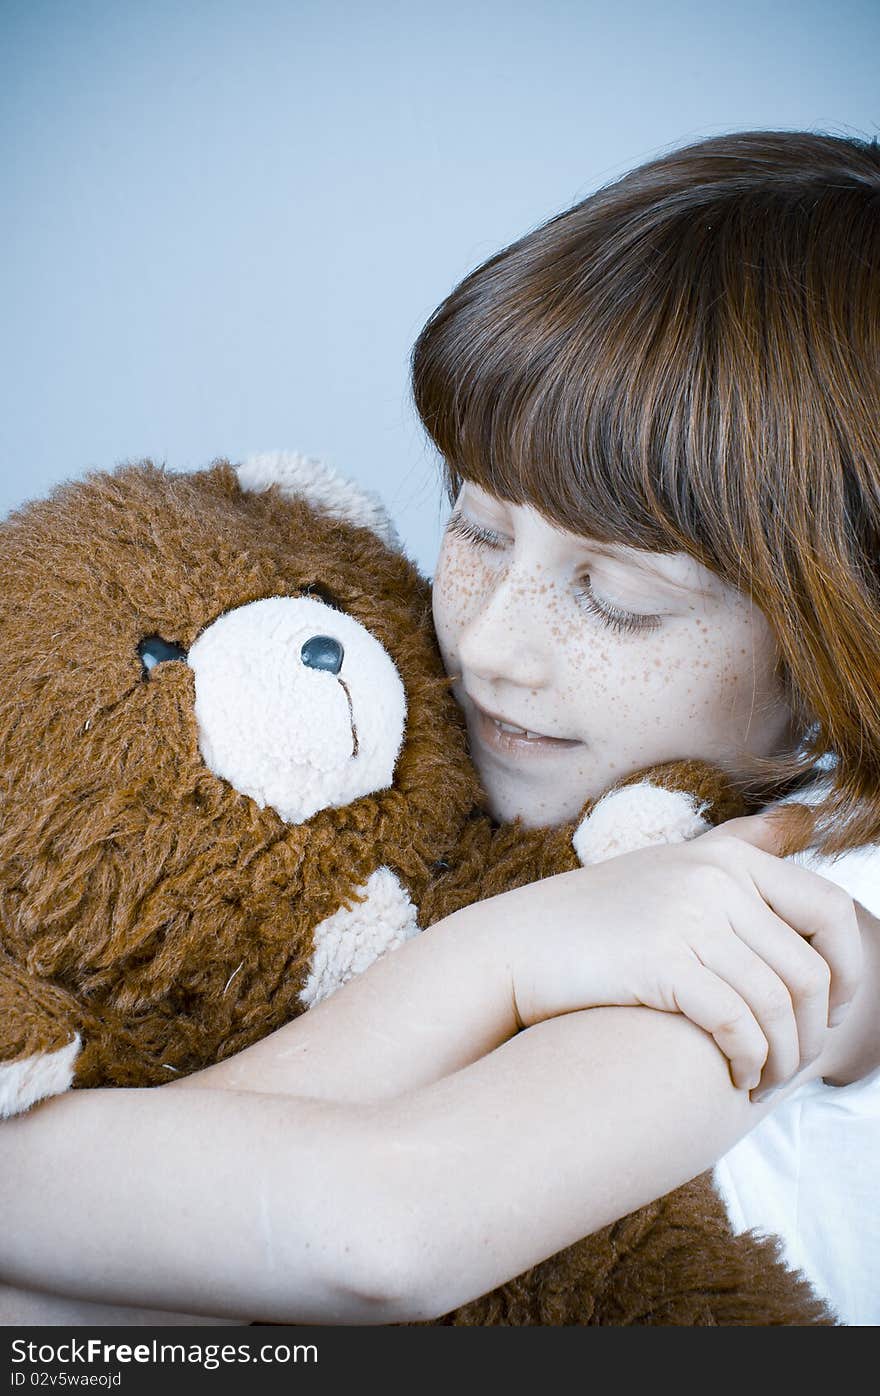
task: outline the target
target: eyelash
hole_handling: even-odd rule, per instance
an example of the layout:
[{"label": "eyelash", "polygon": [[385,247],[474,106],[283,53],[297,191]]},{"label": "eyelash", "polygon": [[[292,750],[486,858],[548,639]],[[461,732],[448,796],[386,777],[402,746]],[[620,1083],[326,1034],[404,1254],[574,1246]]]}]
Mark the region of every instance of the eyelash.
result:
[{"label": "eyelash", "polygon": [[625,611],[596,596],[592,589],[589,577],[581,578],[581,586],[577,593],[577,598],[584,607],[618,633],[643,633],[658,629],[661,624],[660,616]]},{"label": "eyelash", "polygon": [[[592,589],[590,580],[588,576],[580,578],[580,584],[575,594],[580,605],[617,633],[643,633],[660,628],[661,618],[655,615],[628,612],[597,596]],[[479,548],[500,549],[506,541],[502,535],[481,526],[457,513],[451,516],[448,525],[448,531]]]}]

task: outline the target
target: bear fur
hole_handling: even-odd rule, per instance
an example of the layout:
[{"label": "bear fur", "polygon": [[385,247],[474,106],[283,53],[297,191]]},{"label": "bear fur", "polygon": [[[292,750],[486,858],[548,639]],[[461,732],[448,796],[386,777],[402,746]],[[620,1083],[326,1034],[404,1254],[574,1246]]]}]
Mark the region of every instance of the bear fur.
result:
[{"label": "bear fur", "polygon": [[[11,1115],[71,1086],[156,1086],[234,1054],[300,1013],[409,936],[480,897],[653,841],[688,837],[745,809],[718,773],[697,762],[678,762],[632,778],[585,810],[575,827],[541,831],[494,827],[487,817],[432,631],[428,586],[401,552],[381,506],[313,461],[282,453],[180,475],[143,461],[67,484],[10,515],[0,528],[0,1111]],[[734,1236],[708,1174],[445,1317],[443,1324],[832,1324],[833,1318],[804,1280],[781,1265],[774,1241]]]}]

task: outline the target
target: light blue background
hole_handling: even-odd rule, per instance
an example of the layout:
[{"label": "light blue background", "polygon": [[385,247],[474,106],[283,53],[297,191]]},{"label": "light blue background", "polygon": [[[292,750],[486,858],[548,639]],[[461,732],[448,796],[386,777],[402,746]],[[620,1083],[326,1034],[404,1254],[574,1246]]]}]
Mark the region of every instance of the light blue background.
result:
[{"label": "light blue background", "polygon": [[181,470],[284,445],[320,456],[384,495],[412,556],[431,571],[442,513],[434,460],[409,405],[407,356],[432,307],[467,270],[502,245],[632,165],[699,136],[755,127],[804,128],[873,137],[880,128],[880,8],[875,0],[795,0],[725,4],[546,0],[542,3],[290,0],[0,0],[0,132],[2,136],[2,411],[0,415],[0,514],[69,475],[147,455]]}]

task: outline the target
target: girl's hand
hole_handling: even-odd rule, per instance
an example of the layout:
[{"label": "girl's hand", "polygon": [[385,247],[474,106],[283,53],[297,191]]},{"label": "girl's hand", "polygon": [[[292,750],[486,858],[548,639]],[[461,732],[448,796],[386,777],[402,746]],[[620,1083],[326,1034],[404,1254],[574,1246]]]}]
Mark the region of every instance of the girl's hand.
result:
[{"label": "girl's hand", "polygon": [[[523,1025],[590,1005],[639,1005],[683,1014],[710,1034],[729,1061],[733,1081],[737,1088],[770,1090],[784,1083],[822,1052],[828,1027],[838,1022],[857,987],[861,965],[861,940],[854,901],[844,890],[817,874],[774,855],[783,845],[783,826],[768,813],[729,821],[687,843],[639,850],[520,889],[519,895],[532,899],[528,934],[517,938],[512,984],[518,1016]],[[540,927],[540,947],[535,943],[535,926]]]}]

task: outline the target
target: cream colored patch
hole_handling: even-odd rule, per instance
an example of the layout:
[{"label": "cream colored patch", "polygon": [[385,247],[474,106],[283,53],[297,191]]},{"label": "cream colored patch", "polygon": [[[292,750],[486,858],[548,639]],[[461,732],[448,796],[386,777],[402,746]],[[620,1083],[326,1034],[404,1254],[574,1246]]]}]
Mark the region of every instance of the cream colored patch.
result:
[{"label": "cream colored patch", "polygon": [[579,825],[572,839],[572,845],[581,863],[587,865],[648,846],[686,841],[706,831],[710,826],[702,816],[707,804],[684,792],[667,790],[647,782],[639,782],[611,792],[603,797]]},{"label": "cream colored patch", "polygon": [[0,1118],[6,1118],[24,1111],[36,1102],[47,1097],[64,1093],[72,1083],[75,1060],[80,1051],[81,1039],[77,1034],[70,1043],[55,1052],[39,1053],[11,1063],[0,1065]]},{"label": "cream colored patch", "polygon": [[395,948],[418,933],[416,909],[407,893],[391,870],[383,866],[373,873],[361,889],[365,899],[349,908],[342,908],[317,926],[314,933],[314,950],[310,975],[300,995],[301,1001],[311,1008],[356,974],[361,972],[387,951]]},{"label": "cream colored patch", "polygon": [[[394,661],[374,635],[350,615],[309,596],[275,596],[252,601],[221,615],[202,631],[189,650],[188,662],[195,679],[195,712],[201,754],[209,769],[262,807],[270,806],[289,824],[300,824],[323,808],[344,806],[365,795],[391,786],[406,722],[406,694]],[[304,657],[308,642],[321,638],[337,645],[339,669],[335,672],[312,667]]]},{"label": "cream colored patch", "polygon": [[242,489],[261,493],[276,484],[286,496],[301,496],[322,512],[372,530],[392,550],[401,551],[401,544],[395,528],[379,496],[342,477],[325,463],[293,451],[276,450],[252,455],[236,468]]}]

